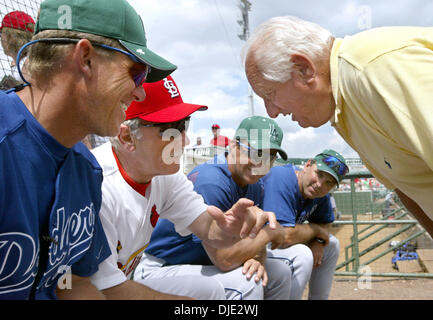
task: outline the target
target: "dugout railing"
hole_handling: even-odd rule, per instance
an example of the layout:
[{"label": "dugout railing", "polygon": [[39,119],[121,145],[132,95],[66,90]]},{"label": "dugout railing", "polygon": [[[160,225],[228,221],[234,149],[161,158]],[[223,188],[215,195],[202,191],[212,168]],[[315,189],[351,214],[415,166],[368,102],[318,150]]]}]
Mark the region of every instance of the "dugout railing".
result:
[{"label": "dugout railing", "polygon": [[[344,246],[344,260],[339,262],[336,267],[335,276],[361,277],[367,273],[373,277],[433,278],[433,273],[423,272],[373,272],[374,268],[364,268],[380,259],[384,260],[386,255],[398,249],[408,242],[413,241],[427,233],[416,220],[410,217],[409,213],[398,200],[396,210],[385,210],[384,197],[387,191],[382,185],[382,190],[359,190],[359,184],[357,187],[354,181],[373,179],[373,175],[368,171],[359,158],[350,158],[345,160],[349,166],[350,171],[343,182],[346,186],[349,180],[350,190],[343,191],[339,190],[333,193],[337,204],[337,208],[344,208],[343,216],[350,216],[352,220],[338,219],[332,223],[334,227],[352,225],[352,233],[349,244]],[[224,152],[225,148],[210,146],[186,147],[181,161],[183,171],[186,175],[197,165],[213,158],[214,155]],[[392,232],[387,233],[365,248],[361,248],[361,244],[374,237],[389,226],[399,226]],[[304,158],[292,158],[285,161],[279,160],[274,165],[294,164],[302,167],[308,159]],[[366,216],[361,213],[371,213],[370,217],[376,217],[378,212],[385,212],[381,218],[369,220],[360,220],[357,216]],[[390,243],[399,236],[398,244],[394,246],[389,246],[381,250],[382,245]],[[360,261],[367,255],[376,254],[365,261]],[[391,258],[383,262],[391,266]],[[366,197],[363,192],[370,191],[370,196]]]},{"label": "dugout railing", "polygon": [[[346,178],[350,180],[351,190],[351,220],[338,220],[334,221],[333,226],[351,225],[353,230],[350,243],[344,247],[345,260],[336,265],[335,276],[344,276],[359,277],[367,275],[373,277],[433,278],[433,273],[423,272],[372,272],[373,268],[365,268],[372,263],[382,258],[390,252],[394,252],[408,243],[426,234],[426,232],[418,223],[415,219],[411,218],[409,213],[399,200],[395,209],[391,210],[384,210],[385,214],[380,219],[368,220],[359,220],[357,210],[355,180],[362,178],[373,178],[372,174],[365,170],[352,170]],[[374,236],[390,226],[394,226],[393,231],[376,240],[365,249],[360,249],[361,243]],[[372,257],[365,261],[361,262],[361,258],[384,244],[392,243],[399,235],[399,241],[394,241],[395,244],[379,251]]]}]

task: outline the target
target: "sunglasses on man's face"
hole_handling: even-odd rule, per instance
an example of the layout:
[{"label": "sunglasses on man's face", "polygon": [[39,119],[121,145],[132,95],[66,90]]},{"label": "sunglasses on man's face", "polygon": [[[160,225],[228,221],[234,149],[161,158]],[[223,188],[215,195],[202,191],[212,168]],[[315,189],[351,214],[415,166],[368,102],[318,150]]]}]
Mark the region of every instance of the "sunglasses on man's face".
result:
[{"label": "sunglasses on man's face", "polygon": [[146,80],[151,69],[151,66],[141,63],[136,62],[129,70],[129,73],[132,78],[134,82],[136,87],[141,87]]},{"label": "sunglasses on man's face", "polygon": [[190,120],[190,116],[179,121],[166,123],[157,123],[145,124],[141,124],[142,127],[159,127],[160,131],[160,136],[163,136],[164,132],[169,129],[172,129],[177,130],[178,135],[182,133],[187,131],[189,126]]},{"label": "sunglasses on man's face", "polygon": [[253,162],[258,163],[261,161],[267,162],[269,159],[270,163],[272,163],[276,160],[277,156],[277,154],[272,154],[269,152],[265,152],[264,153],[262,149],[255,149],[249,146],[244,144],[237,140],[236,142],[237,144],[240,148],[241,152],[249,157]]},{"label": "sunglasses on man's face", "polygon": [[[145,64],[132,54],[126,51],[117,48],[102,44],[91,42],[93,46],[96,46],[104,49],[121,53],[128,56],[132,60],[136,63],[129,69],[129,73],[134,82],[136,87],[142,86],[151,71],[151,67],[149,65]],[[31,41],[26,44],[21,48],[19,54],[26,47],[36,42],[57,43],[65,44],[70,43],[78,43],[81,39],[59,38],[44,38]]]}]

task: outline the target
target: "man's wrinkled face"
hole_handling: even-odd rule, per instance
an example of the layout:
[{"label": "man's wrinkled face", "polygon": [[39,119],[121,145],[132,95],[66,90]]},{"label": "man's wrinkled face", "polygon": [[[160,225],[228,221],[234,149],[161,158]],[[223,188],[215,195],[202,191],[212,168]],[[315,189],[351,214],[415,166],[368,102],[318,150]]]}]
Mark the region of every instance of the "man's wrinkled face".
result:
[{"label": "man's wrinkled face", "polygon": [[99,64],[94,68],[95,72],[92,89],[93,93],[87,104],[92,104],[92,111],[89,120],[93,121],[96,133],[102,136],[114,136],[118,134],[120,130],[120,125],[125,119],[125,113],[126,107],[130,105],[132,101],[142,101],[145,97],[145,93],[143,87],[135,85],[130,73],[130,69],[135,67],[136,63],[126,56],[119,53],[111,53],[112,59],[108,59],[100,55],[96,57],[94,65]]},{"label": "man's wrinkled face", "polygon": [[180,131],[180,130],[174,128],[146,127],[139,128],[141,136],[135,141],[136,149],[135,154],[143,163],[143,167],[147,171],[142,174],[155,175],[164,175],[176,173],[180,167],[180,161],[183,153],[184,147],[190,143],[190,141],[185,130]]},{"label": "man's wrinkled face", "polygon": [[305,199],[311,199],[324,197],[325,195],[329,193],[336,184],[336,181],[333,176],[326,172],[317,169],[317,165],[310,160],[305,166],[301,174],[300,183],[300,190],[302,194]]},{"label": "man's wrinkled face", "polygon": [[268,115],[272,118],[276,118],[279,114],[292,116],[292,121],[296,121],[302,128],[311,127],[319,127],[328,121],[332,115],[330,109],[329,101],[325,101],[322,95],[319,95],[318,87],[306,82],[304,78],[300,77],[296,71],[291,73],[291,78],[283,83],[270,81],[263,78],[253,59],[254,58],[248,57],[246,63],[246,72],[248,80],[254,92],[263,99]]}]

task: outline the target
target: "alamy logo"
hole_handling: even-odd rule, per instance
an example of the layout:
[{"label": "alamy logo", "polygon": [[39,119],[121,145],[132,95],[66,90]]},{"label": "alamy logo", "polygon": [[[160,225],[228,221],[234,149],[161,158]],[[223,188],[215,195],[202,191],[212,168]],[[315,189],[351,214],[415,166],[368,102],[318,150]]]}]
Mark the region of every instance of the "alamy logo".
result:
[{"label": "alamy logo", "polygon": [[58,20],[58,25],[59,29],[64,29],[68,30],[72,29],[72,10],[70,6],[66,5],[62,5],[58,7],[58,9],[57,13],[61,15]]},{"label": "alamy logo", "polygon": [[172,80],[168,80],[167,78],[164,78],[164,86],[167,90],[168,92],[171,96],[171,98],[175,98],[175,97],[179,96],[179,92],[177,88],[174,84]]},{"label": "alamy logo", "polygon": [[67,267],[73,264],[90,246],[94,230],[95,218],[93,203],[81,210],[77,213],[67,215],[64,207],[58,209],[54,220],[55,226],[52,230],[51,236],[59,244],[51,243],[49,249],[49,259],[47,268],[39,287],[43,286],[50,287],[56,280],[59,276],[63,274]]}]

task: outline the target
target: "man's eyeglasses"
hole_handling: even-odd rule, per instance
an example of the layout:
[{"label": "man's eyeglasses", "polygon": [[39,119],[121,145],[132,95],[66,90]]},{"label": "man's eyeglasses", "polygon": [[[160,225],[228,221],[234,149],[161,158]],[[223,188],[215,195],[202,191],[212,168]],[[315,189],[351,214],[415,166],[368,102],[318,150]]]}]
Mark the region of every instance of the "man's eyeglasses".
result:
[{"label": "man's eyeglasses", "polygon": [[[130,53],[126,51],[117,48],[102,44],[90,42],[95,46],[100,47],[104,49],[113,51],[121,53],[128,56],[136,63],[130,68],[129,72],[134,82],[136,87],[141,86],[146,80],[148,75],[151,71],[151,67],[148,65],[140,61],[137,57]],[[26,47],[38,42],[61,43],[77,43],[83,39],[60,38],[44,38],[31,41],[25,44],[19,51],[17,57],[18,62],[21,54],[21,53]],[[28,83],[27,81],[24,82]]]},{"label": "man's eyeglasses", "polygon": [[264,153],[262,149],[255,149],[249,146],[242,143],[237,139],[236,141],[237,145],[241,147],[240,149],[242,153],[243,153],[249,157],[253,162],[258,163],[261,161],[266,162],[269,160],[270,162],[271,163],[275,161],[277,157],[277,154],[272,154],[269,152],[265,152]]},{"label": "man's eyeglasses", "polygon": [[160,136],[163,136],[163,134],[166,130],[171,129],[177,130],[180,134],[181,133],[188,130],[190,121],[190,116],[179,121],[167,123],[158,123],[144,124],[140,124],[140,126],[145,127],[159,127],[160,131]]},{"label": "man's eyeglasses", "polygon": [[321,155],[325,157],[322,160],[327,166],[335,171],[339,176],[343,176],[347,174],[349,171],[349,169],[346,164],[345,164],[340,160],[337,158],[336,157],[324,154]]}]

